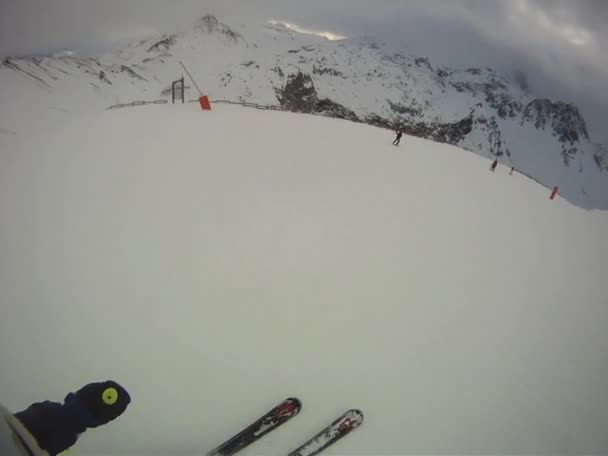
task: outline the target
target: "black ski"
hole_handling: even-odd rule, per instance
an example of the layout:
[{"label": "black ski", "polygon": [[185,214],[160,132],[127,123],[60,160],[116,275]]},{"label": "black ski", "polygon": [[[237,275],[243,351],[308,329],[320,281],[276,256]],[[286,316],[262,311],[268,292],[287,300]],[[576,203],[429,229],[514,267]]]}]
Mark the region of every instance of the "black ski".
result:
[{"label": "black ski", "polygon": [[364,417],[362,411],[355,409],[351,409],[343,414],[328,426],[312,438],[292,452],[287,456],[312,456],[316,455],[342,438],[362,424]]},{"label": "black ski", "polygon": [[207,454],[207,456],[231,456],[250,445],[298,414],[301,409],[301,403],[299,399],[295,398],[288,398],[279,404],[259,419],[212,451]]}]

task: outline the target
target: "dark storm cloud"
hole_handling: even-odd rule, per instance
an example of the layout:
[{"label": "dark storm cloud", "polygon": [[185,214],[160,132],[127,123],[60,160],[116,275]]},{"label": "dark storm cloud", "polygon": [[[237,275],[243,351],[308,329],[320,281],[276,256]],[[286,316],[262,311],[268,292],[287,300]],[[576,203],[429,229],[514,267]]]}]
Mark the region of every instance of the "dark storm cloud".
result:
[{"label": "dark storm cloud", "polygon": [[[95,52],[128,40],[187,27],[196,17],[209,12],[215,14],[227,23],[256,22],[260,24],[270,19],[285,20],[309,29],[324,30],[348,36],[371,35],[389,38],[411,53],[429,55],[434,61],[454,65],[496,66],[504,70],[522,69],[528,73],[533,89],[544,95],[577,102],[591,120],[592,131],[600,134],[603,119],[608,117],[608,55],[608,0],[427,0],[423,2],[396,0],[224,0],[182,0],[175,2],[161,0],[0,0],[0,55],[46,52],[66,47],[87,52]],[[608,134],[600,139],[608,142]]]}]

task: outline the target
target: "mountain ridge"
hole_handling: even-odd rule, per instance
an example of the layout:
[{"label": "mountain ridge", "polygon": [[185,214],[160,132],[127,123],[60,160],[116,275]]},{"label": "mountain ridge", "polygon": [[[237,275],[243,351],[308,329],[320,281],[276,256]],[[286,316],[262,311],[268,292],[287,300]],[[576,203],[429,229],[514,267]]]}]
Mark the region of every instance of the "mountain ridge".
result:
[{"label": "mountain ridge", "polygon": [[302,34],[276,24],[269,24],[257,30],[237,30],[209,14],[198,19],[188,32],[174,33],[132,43],[124,48],[98,57],[81,58],[70,55],[49,57],[5,58],[0,65],[0,70],[10,70],[29,80],[45,91],[51,90],[64,79],[84,78],[74,82],[116,102],[127,102],[141,96],[167,97],[170,84],[179,74],[178,62],[183,60],[189,66],[205,91],[213,97],[280,105],[287,110],[337,117],[403,131],[408,134],[449,143],[491,158],[497,157],[505,164],[532,176],[547,186],[559,185],[561,194],[581,207],[608,209],[608,147],[591,142],[584,118],[574,104],[535,97],[518,80],[501,74],[490,68],[451,68],[433,64],[428,57],[413,56],[401,51],[395,52],[385,43],[380,43],[369,37],[357,37],[334,41]]}]

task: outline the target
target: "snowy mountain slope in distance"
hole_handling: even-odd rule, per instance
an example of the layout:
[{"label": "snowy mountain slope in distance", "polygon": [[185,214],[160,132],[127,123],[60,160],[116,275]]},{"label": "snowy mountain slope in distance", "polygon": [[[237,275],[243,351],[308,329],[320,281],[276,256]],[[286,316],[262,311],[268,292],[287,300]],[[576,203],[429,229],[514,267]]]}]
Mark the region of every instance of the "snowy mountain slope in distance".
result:
[{"label": "snowy mountain slope in distance", "polygon": [[[488,157],[496,157],[507,166],[513,166],[549,188],[558,185],[563,196],[573,203],[585,208],[608,208],[608,153],[605,147],[591,142],[584,119],[572,104],[536,98],[513,81],[489,68],[450,69],[435,65],[428,59],[397,52],[390,45],[367,38],[357,38],[335,41],[299,34],[277,23],[260,28],[227,26],[213,16],[203,16],[190,30],[136,42],[118,51],[96,58],[75,58],[71,56],[52,58],[6,59],[0,67],[0,100],[9,112],[14,105],[25,103],[22,94],[26,89],[39,105],[53,92],[63,109],[78,109],[85,99],[90,106],[106,107],[113,104],[170,96],[170,83],[183,73],[178,61],[184,61],[191,69],[203,90],[212,97],[282,105],[286,109],[346,118],[389,128],[401,128],[408,134],[453,144]],[[189,92],[191,98],[197,98],[193,87]],[[2,128],[12,128],[10,119]],[[20,88],[26,81],[28,89]]]},{"label": "snowy mountain slope in distance", "polygon": [[577,208],[522,176],[487,172],[488,161],[445,144],[404,136],[401,147],[392,146],[386,130],[336,119],[218,105],[210,113],[190,104],[79,113],[33,135],[5,135],[0,153],[0,287],[2,291],[0,400],[15,410],[42,399],[59,400],[69,390],[96,379],[116,378],[130,390],[134,402],[119,420],[83,435],[72,455],[202,455],[285,397],[296,395],[303,400],[303,411],[293,421],[242,452],[243,456],[286,454],[346,408],[362,408],[367,422],[326,454],[600,454],[607,446],[608,405],[604,399],[608,365],[608,292],[606,288],[608,213]]}]

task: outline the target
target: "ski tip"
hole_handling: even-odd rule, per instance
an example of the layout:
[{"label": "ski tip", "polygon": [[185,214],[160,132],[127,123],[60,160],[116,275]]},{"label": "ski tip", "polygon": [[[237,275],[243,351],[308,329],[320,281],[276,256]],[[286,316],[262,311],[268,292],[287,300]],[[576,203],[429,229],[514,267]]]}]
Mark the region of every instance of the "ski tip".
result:
[{"label": "ski tip", "polygon": [[364,416],[363,412],[359,409],[350,409],[343,415],[351,417],[351,419],[354,419],[358,427],[364,420]]},{"label": "ski tip", "polygon": [[300,399],[296,397],[289,397],[283,402],[291,402],[297,407],[298,411],[302,408],[302,403]]}]

